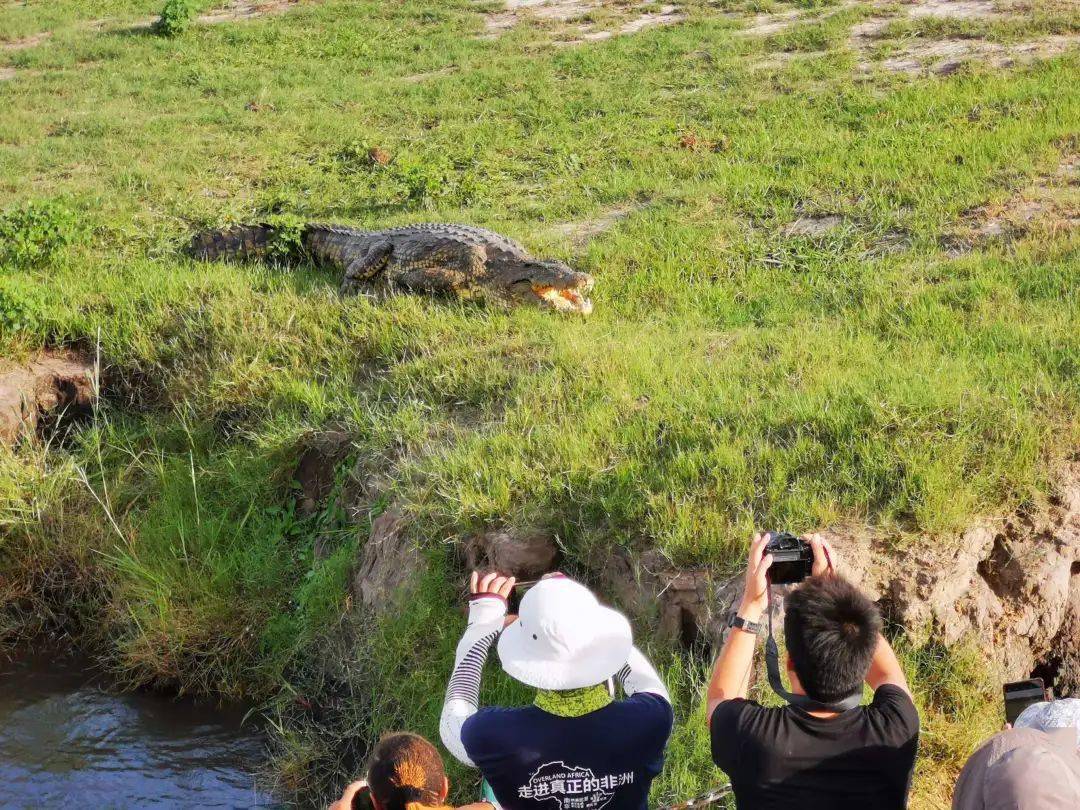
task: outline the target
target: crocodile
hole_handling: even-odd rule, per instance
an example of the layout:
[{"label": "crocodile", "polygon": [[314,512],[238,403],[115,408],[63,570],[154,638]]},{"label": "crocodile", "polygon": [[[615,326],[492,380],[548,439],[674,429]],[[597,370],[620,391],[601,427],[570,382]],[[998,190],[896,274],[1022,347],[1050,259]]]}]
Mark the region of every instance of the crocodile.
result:
[{"label": "crocodile", "polygon": [[[589,315],[593,307],[589,297],[594,281],[590,275],[574,270],[561,261],[533,258],[522,245],[493,231],[467,225],[426,223],[373,231],[328,224],[310,224],[302,227],[300,242],[306,254],[319,263],[342,271],[341,294],[351,294],[367,283],[409,292],[453,295],[463,299],[478,299],[506,305],[529,304],[561,312]],[[187,252],[199,260],[240,259],[266,256],[275,249],[276,228],[261,223],[195,234]]]}]

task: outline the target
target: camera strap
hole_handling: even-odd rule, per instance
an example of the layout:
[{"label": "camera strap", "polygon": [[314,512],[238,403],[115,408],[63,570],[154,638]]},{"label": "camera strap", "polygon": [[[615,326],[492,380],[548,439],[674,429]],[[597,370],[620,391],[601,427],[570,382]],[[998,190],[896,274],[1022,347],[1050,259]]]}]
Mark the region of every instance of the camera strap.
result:
[{"label": "camera strap", "polygon": [[765,644],[765,654],[768,679],[773,691],[791,705],[806,711],[820,711],[841,713],[859,707],[862,702],[862,689],[843,699],[834,703],[824,703],[813,699],[805,695],[797,695],[787,690],[784,686],[780,671],[778,646],[774,636],[774,611],[772,585],[770,581],[767,586],[769,599],[768,614],[768,637]]}]

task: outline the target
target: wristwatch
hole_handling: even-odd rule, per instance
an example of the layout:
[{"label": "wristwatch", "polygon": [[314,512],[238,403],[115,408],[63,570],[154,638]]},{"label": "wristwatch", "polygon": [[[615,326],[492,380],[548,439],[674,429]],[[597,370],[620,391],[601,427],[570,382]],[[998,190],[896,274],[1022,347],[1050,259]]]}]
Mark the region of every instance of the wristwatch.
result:
[{"label": "wristwatch", "polygon": [[737,629],[755,635],[759,633],[762,627],[762,623],[749,621],[741,617],[737,613],[733,613],[729,618],[727,623],[727,627]]}]

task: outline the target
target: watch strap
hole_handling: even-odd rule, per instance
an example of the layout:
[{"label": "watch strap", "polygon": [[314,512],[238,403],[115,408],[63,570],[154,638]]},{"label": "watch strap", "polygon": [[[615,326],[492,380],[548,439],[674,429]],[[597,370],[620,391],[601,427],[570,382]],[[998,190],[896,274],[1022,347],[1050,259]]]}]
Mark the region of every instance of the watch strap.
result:
[{"label": "watch strap", "polygon": [[736,613],[732,613],[729,617],[727,624],[729,628],[737,629],[751,634],[758,635],[763,625],[761,622],[755,622],[747,620],[740,616]]}]

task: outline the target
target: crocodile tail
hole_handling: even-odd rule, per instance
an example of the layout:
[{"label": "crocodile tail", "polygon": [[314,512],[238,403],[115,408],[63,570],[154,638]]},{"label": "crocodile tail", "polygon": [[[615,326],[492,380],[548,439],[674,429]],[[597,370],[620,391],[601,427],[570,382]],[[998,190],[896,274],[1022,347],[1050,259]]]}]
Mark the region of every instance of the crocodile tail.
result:
[{"label": "crocodile tail", "polygon": [[243,259],[265,256],[274,236],[274,228],[259,223],[258,225],[242,225],[224,229],[199,233],[192,238],[187,251],[193,258],[206,261],[212,261],[226,259]]}]

